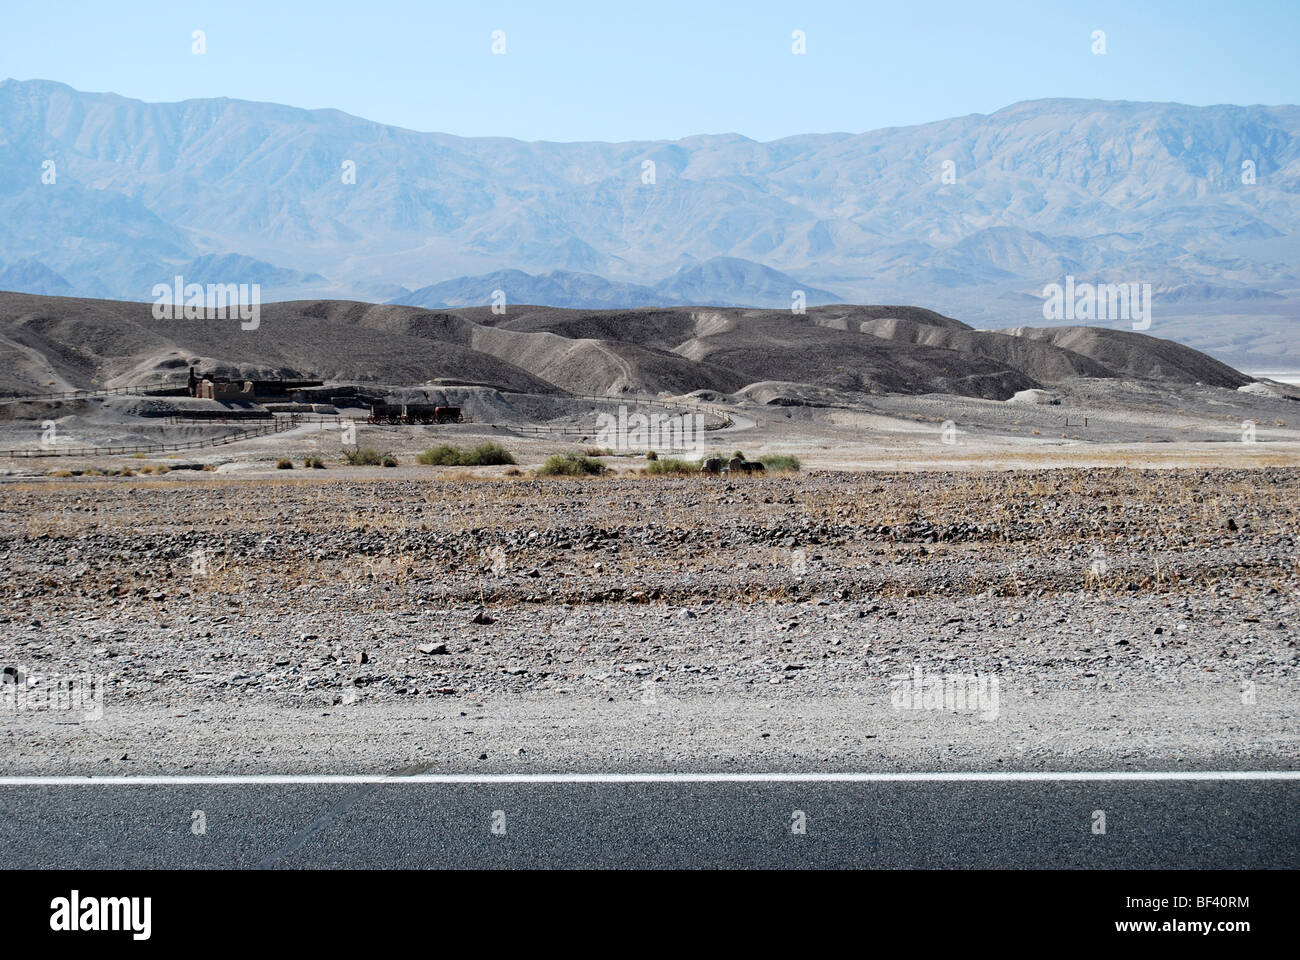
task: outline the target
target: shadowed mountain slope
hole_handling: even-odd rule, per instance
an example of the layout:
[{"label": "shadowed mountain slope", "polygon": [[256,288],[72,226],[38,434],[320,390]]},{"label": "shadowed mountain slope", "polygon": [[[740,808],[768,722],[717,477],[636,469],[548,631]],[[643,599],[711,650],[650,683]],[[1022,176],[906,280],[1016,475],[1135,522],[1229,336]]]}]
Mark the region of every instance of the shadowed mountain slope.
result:
[{"label": "shadowed mountain slope", "polygon": [[9,395],[126,384],[183,375],[186,363],[197,359],[206,368],[237,370],[246,375],[309,377],[389,383],[417,383],[436,378],[458,379],[526,392],[554,392],[557,388],[518,367],[469,346],[468,320],[411,309],[332,301],[303,301],[265,305],[256,330],[242,330],[238,319],[156,320],[149,304],[60,298],[4,293],[0,297],[0,389]]},{"label": "shadowed mountain slope", "polygon": [[835,305],[792,311],[707,307],[597,311],[521,305],[496,314],[486,307],[436,309],[335,300],[299,301],[263,305],[256,328],[244,330],[239,319],[163,320],[153,318],[151,304],[0,293],[0,392],[14,395],[136,383],[181,375],[188,363],[255,376],[307,377],[398,385],[440,380],[463,381],[521,393],[685,393],[703,389],[729,395],[755,383],[776,382],[847,391],[908,394],[941,393],[1005,400],[1017,391],[1082,378],[1117,378],[1236,387],[1250,379],[1231,368],[1174,342],[1123,331],[1094,328],[1025,328],[1000,332],[978,331],[955,319],[916,307]]},{"label": "shadowed mountain slope", "polygon": [[1199,382],[1214,386],[1237,387],[1248,383],[1251,379],[1218,360],[1176,342],[1135,332],[1093,327],[1071,326],[1047,328],[1020,327],[1007,332],[1032,339],[1091,358],[1120,376],[1142,379]]}]

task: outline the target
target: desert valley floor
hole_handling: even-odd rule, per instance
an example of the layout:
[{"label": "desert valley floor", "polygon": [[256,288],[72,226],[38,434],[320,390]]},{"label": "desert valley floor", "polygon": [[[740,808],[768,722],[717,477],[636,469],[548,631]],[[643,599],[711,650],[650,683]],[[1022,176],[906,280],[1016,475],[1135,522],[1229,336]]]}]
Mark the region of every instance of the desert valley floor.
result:
[{"label": "desert valley floor", "polygon": [[[441,312],[329,302],[269,305],[258,332],[152,321],[146,305],[0,295],[6,352],[0,421],[0,653],[5,695],[33,701],[83,677],[99,695],[86,710],[6,710],[0,718],[4,773],[662,769],[1091,769],[1288,766],[1299,742],[1300,389],[1255,380],[1184,346],[1136,334],[1071,328],[986,332],[914,307],[819,307],[804,318],[767,310]],[[190,366],[238,377],[315,377],[322,385],[265,407],[142,390]],[[599,424],[618,413],[699,417],[691,444],[611,443]],[[371,423],[363,393],[377,390],[396,402],[454,403],[465,423]],[[445,467],[420,463],[421,450],[500,445],[515,463]],[[950,678],[978,678],[974,701],[935,706],[918,693]],[[773,466],[765,474],[701,474],[698,459],[736,455]],[[587,457],[598,476],[542,476],[550,456]],[[348,462],[362,448],[388,455],[390,467]]]}]

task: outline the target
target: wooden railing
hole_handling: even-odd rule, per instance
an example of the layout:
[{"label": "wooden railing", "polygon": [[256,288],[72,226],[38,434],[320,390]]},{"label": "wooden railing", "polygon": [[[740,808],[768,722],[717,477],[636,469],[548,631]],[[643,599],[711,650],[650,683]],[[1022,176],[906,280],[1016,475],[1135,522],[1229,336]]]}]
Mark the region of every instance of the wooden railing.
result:
[{"label": "wooden railing", "polygon": [[705,425],[705,431],[719,430],[733,425],[733,421],[728,413],[724,410],[702,401],[667,400],[662,398],[643,395],[599,395],[573,394],[574,398],[613,404],[625,404],[631,406],[655,406],[692,412],[705,412],[718,419],[718,423]]},{"label": "wooden railing", "polygon": [[86,399],[119,395],[147,395],[154,392],[176,390],[187,386],[187,381],[161,381],[133,386],[59,392],[48,394],[11,397],[0,397],[0,404]]},{"label": "wooden railing", "polygon": [[19,458],[29,458],[59,456],[76,456],[81,457],[163,452],[208,448],[281,432],[299,425],[287,418],[277,418],[274,422],[262,424],[254,428],[216,437],[187,441],[100,446],[63,447],[57,446],[34,448],[0,450],[0,457]]}]

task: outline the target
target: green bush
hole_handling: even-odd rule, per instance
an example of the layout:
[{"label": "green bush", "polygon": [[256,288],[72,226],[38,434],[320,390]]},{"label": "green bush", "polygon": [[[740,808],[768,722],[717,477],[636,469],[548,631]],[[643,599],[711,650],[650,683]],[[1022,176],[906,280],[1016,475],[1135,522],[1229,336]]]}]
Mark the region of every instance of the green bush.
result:
[{"label": "green bush", "polygon": [[444,444],[427,449],[419,453],[416,458],[419,464],[437,466],[452,466],[459,465],[462,452],[459,448]]},{"label": "green bush", "polygon": [[799,472],[801,468],[801,461],[793,455],[771,455],[763,457],[760,461],[767,472]]},{"label": "green bush", "polygon": [[497,442],[486,442],[477,445],[469,451],[467,457],[468,465],[482,466],[501,465],[513,465],[517,462],[510,452]]},{"label": "green bush", "polygon": [[514,457],[500,443],[486,442],[469,449],[464,449],[445,444],[430,448],[417,455],[417,462],[424,465],[443,466],[475,466],[512,465],[516,463]]},{"label": "green bush", "polygon": [[651,461],[656,461],[658,458],[658,454],[653,450],[648,450],[645,455],[645,459]]},{"label": "green bush", "polygon": [[381,459],[381,466],[387,468],[397,467],[398,463],[396,457],[389,453],[385,453]]},{"label": "green bush", "polygon": [[351,450],[344,450],[343,455],[347,462],[352,465],[372,466],[381,464],[382,458],[386,455],[371,447],[358,447]]},{"label": "green bush", "polygon": [[605,472],[605,467],[597,461],[585,456],[577,454],[557,454],[548,458],[537,473],[542,476],[568,476],[599,475]]},{"label": "green bush", "polygon": [[662,459],[656,459],[649,463],[646,472],[650,474],[693,474],[699,472],[699,467],[682,460],[674,458],[666,458]]}]

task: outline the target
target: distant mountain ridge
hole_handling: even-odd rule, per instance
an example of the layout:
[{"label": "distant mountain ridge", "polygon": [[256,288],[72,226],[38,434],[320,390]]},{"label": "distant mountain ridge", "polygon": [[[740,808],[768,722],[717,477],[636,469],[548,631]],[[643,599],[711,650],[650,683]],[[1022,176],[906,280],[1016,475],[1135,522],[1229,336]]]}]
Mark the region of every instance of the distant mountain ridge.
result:
[{"label": "distant mountain ridge", "polygon": [[[263,297],[392,300],[445,282],[509,269],[548,280],[556,295],[584,304],[619,303],[648,286],[647,305],[685,302],[776,306],[764,267],[852,302],[922,302],[988,326],[1033,325],[1042,288],[1069,275],[1097,282],[1143,282],[1174,293],[1156,304],[1156,329],[1220,353],[1300,362],[1295,322],[1300,312],[1300,107],[1214,106],[1074,100],[1029,100],[992,113],[869,132],[802,135],[762,144],[734,134],[622,143],[538,143],[410,131],[340,113],[224,99],[152,104],[45,81],[0,81],[0,269],[10,285],[53,292],[60,277],[76,294],[142,300],[186,264],[229,255],[230,283],[268,275]],[[751,265],[714,270],[727,260]]]},{"label": "distant mountain ridge", "polygon": [[660,307],[702,305],[722,307],[789,308],[800,295],[804,305],[822,305],[843,302],[843,298],[756,263],[735,258],[718,257],[694,267],[686,267],[652,285],[616,282],[593,274],[557,271],[534,276],[515,269],[445,281],[396,297],[390,303],[434,308],[491,305],[498,295],[502,304],[519,303],[578,309]]},{"label": "distant mountain ridge", "polygon": [[51,296],[71,296],[76,292],[72,284],[40,262],[26,259],[21,259],[0,269],[0,290],[12,290]]}]

